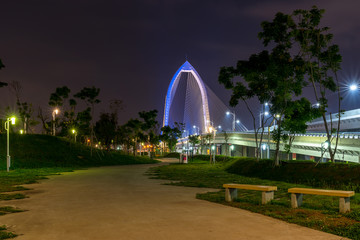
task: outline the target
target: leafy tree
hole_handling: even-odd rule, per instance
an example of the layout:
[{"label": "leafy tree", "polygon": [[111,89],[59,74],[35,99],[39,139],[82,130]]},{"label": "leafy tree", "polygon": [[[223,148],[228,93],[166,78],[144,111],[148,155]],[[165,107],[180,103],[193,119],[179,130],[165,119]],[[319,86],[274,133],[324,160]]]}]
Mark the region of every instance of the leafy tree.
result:
[{"label": "leafy tree", "polygon": [[159,141],[159,138],[155,132],[155,131],[157,127],[158,123],[156,119],[158,111],[156,109],[147,112],[145,111],[139,112],[139,115],[140,117],[143,121],[141,127],[142,130],[146,139],[145,142],[148,142],[150,145],[151,143],[152,152],[154,152],[154,145],[158,145]]},{"label": "leafy tree", "polygon": [[177,123],[175,123],[175,125],[173,128],[169,126],[165,126],[161,128],[162,133],[161,136],[161,140],[165,142],[170,151],[174,151],[174,147],[176,146],[177,140],[182,135],[181,124]]},{"label": "leafy tree", "polygon": [[55,92],[50,94],[49,104],[50,106],[55,107],[63,106],[64,102],[69,96],[70,90],[67,86],[62,86],[64,87],[60,87],[56,88]]},{"label": "leafy tree", "polygon": [[[272,46],[271,52],[263,51],[258,54],[253,54],[248,61],[239,61],[236,68],[222,68],[220,72],[219,82],[225,85],[226,88],[234,90],[230,101],[230,105],[235,106],[240,99],[245,102],[248,109],[250,109],[246,101],[253,97],[257,97],[261,104],[269,101],[272,117],[276,120],[277,125],[272,134],[273,139],[276,143],[275,160],[277,166],[279,163],[279,155],[280,141],[288,139],[288,132],[293,133],[302,132],[306,130],[306,123],[318,116],[318,109],[311,109],[311,104],[307,99],[303,98],[299,99],[303,89],[309,83],[304,76],[309,75],[309,66],[312,66],[314,58],[307,59],[309,53],[304,50],[306,46],[313,50],[318,43],[319,32],[313,26],[318,26],[321,17],[319,12],[316,7],[312,11],[300,10],[295,11],[293,15],[288,15],[281,13],[277,13],[273,21],[269,22],[266,21],[262,23],[262,31],[258,36],[262,40],[265,47]],[[239,82],[234,83],[230,80],[236,76],[240,76],[245,80],[246,84]],[[306,33],[313,37],[304,41],[305,36],[301,36],[304,32],[304,28],[307,28]],[[326,54],[332,56],[337,59],[335,47],[332,52]],[[326,67],[317,72],[318,75],[325,72],[324,76],[327,76]],[[306,16],[307,21],[302,21],[299,15]],[[321,66],[324,66],[324,61],[317,59]],[[259,152],[262,138],[260,138],[260,144],[256,143]],[[255,120],[254,114],[249,110],[254,120]],[[313,68],[318,70],[319,65]],[[322,97],[319,102],[325,101]],[[327,44],[321,43],[322,47]],[[297,51],[300,47],[301,51]],[[319,52],[319,48],[315,51]]]},{"label": "leafy tree", "polygon": [[[337,72],[341,69],[340,65],[342,61],[342,57],[339,53],[339,48],[337,44],[332,44],[333,34],[329,33],[328,34],[329,28],[320,26],[321,19],[325,11],[314,6],[311,10],[297,10],[293,12],[294,19],[297,20],[296,28],[294,28],[294,40],[298,43],[300,54],[305,63],[306,69],[306,73],[309,84],[313,89],[314,96],[320,105],[318,109],[323,120],[327,137],[327,141],[331,143],[335,139],[331,137],[336,133],[334,148],[329,144],[328,150],[330,155],[331,160],[333,163],[336,152],[339,138],[340,124],[341,123],[340,119],[343,112],[341,108],[341,102],[342,98],[340,94],[340,86]],[[327,92],[337,92],[337,112],[339,113],[337,116],[337,123],[336,127],[333,127],[332,113],[330,113],[330,121],[326,119],[326,115],[328,105]]]},{"label": "leafy tree", "polygon": [[[80,98],[80,99],[85,101],[86,104],[90,107],[91,113],[91,120],[93,119],[94,119],[95,104],[97,104],[101,102],[98,98],[99,92],[100,94],[100,89],[93,86],[94,87],[88,88],[89,87],[84,87],[81,91],[74,95],[75,98]],[[90,120],[90,127],[91,131],[90,135],[91,147],[93,146],[93,141],[94,133],[93,124]],[[92,154],[92,147],[91,149],[91,156]]]},{"label": "leafy tree", "polygon": [[76,126],[78,133],[78,135],[81,139],[82,137],[84,141],[86,141],[88,136],[90,136],[91,131],[90,126],[91,118],[92,120],[91,113],[91,108],[89,107],[82,111],[77,113],[76,122]]},{"label": "leafy tree", "polygon": [[142,125],[142,123],[140,120],[136,119],[130,119],[126,124],[126,128],[131,131],[127,132],[129,133],[128,138],[132,139],[132,144],[134,157],[136,155],[137,147],[140,142],[144,140],[144,134],[143,134],[141,129]]},{"label": "leafy tree", "polygon": [[198,135],[190,135],[189,137],[189,141],[190,143],[193,147],[195,149],[196,144],[200,143],[200,140]]},{"label": "leafy tree", "polygon": [[112,142],[116,135],[116,131],[117,123],[115,114],[111,113],[103,113],[100,115],[100,119],[96,122],[95,128],[95,132],[98,140],[100,141],[106,146],[107,150],[110,150],[110,146]]}]

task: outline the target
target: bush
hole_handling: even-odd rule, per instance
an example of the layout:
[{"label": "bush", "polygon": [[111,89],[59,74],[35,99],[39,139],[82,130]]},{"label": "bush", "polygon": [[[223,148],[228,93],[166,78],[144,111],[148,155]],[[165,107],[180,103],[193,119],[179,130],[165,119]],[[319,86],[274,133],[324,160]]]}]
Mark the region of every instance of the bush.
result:
[{"label": "bush", "polygon": [[[219,162],[227,162],[234,159],[238,159],[238,158],[221,155],[216,155],[215,158],[216,161]],[[194,158],[198,160],[206,161],[210,161],[210,155],[195,155]]]},{"label": "bush", "polygon": [[309,185],[314,187],[338,189],[341,190],[352,190],[357,192],[360,191],[360,165],[356,164],[336,163],[321,163],[316,166],[315,162],[305,161],[283,161],[281,166],[274,166],[274,162],[271,160],[260,160],[258,162],[251,158],[243,158],[234,162],[226,168],[227,172],[245,176],[280,181],[292,183]]},{"label": "bush", "polygon": [[180,157],[180,153],[176,152],[173,152],[169,153],[163,156],[166,158],[175,158],[179,159]]}]

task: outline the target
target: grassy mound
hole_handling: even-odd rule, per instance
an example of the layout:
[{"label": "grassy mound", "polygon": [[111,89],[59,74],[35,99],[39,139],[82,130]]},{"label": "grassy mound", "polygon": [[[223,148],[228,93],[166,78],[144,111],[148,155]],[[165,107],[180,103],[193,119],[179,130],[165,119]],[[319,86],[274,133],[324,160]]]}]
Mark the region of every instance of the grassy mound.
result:
[{"label": "grassy mound", "polygon": [[336,163],[322,163],[317,165],[313,162],[309,161],[283,161],[280,167],[274,166],[273,160],[260,160],[258,162],[251,158],[242,158],[229,165],[226,170],[227,172],[250,177],[254,177],[271,180],[280,181],[284,181],[289,183],[304,184],[314,187],[335,189],[360,191],[360,165],[356,164]]},{"label": "grassy mound", "polygon": [[[145,157],[137,157],[125,155],[118,152],[109,152],[97,150],[93,150],[93,157],[90,153],[90,148],[77,143],[72,142],[62,138],[45,135],[27,135],[11,134],[10,141],[11,169],[28,168],[42,168],[65,167],[72,167],[76,168],[81,167],[91,167],[96,166],[119,165],[134,164],[153,163],[158,161]],[[0,135],[0,147],[0,170],[6,169],[6,135]]]}]

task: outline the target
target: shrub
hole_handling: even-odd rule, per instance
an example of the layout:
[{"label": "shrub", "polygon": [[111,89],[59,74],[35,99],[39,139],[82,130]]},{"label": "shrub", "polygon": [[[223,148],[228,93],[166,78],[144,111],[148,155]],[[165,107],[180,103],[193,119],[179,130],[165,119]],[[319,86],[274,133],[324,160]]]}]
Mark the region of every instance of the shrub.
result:
[{"label": "shrub", "polygon": [[288,183],[305,184],[315,187],[336,189],[343,190],[353,190],[357,192],[360,191],[360,165],[355,164],[335,163],[321,163],[316,166],[315,162],[307,161],[283,161],[281,166],[274,166],[273,160],[265,160],[255,161],[255,159],[247,158],[243,158],[234,162],[226,168],[227,172],[246,176],[272,180],[290,182]]}]

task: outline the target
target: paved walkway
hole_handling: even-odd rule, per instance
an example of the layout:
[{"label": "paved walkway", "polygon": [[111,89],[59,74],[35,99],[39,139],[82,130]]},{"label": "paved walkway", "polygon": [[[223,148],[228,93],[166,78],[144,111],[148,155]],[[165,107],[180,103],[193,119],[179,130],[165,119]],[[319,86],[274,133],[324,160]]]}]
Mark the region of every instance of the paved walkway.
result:
[{"label": "paved walkway", "polygon": [[244,239],[248,240],[255,239],[279,240],[284,239],[324,239],[328,240],[341,238],[336,236],[302,227],[243,210],[195,199],[195,194],[209,190],[203,189],[161,185],[162,180],[150,179],[144,174],[150,165],[134,165],[96,168],[69,173],[59,176],[54,176],[37,184],[30,185],[34,190],[29,191],[30,198],[15,201],[1,202],[2,205],[10,205],[29,210],[25,212],[0,216],[0,225],[6,224],[10,230],[22,235],[15,239],[20,240],[163,240],[206,240],[219,239],[234,240]]}]

